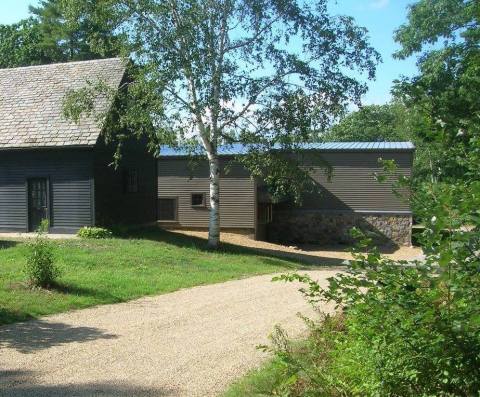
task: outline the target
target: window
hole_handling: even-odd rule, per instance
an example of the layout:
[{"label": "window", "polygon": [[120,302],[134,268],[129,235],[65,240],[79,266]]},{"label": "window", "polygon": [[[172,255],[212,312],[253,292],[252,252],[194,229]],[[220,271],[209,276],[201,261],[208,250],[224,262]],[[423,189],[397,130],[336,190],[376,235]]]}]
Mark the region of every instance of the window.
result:
[{"label": "window", "polygon": [[191,206],[194,207],[205,207],[206,203],[205,197],[205,193],[192,193],[191,198]]},{"label": "window", "polygon": [[273,220],[273,205],[270,203],[259,203],[257,209],[257,219],[260,224],[268,224],[272,222]]},{"label": "window", "polygon": [[125,171],[125,184],[124,189],[126,193],[136,193],[139,191],[138,176],[138,171],[135,169],[130,169]]},{"label": "window", "polygon": [[177,221],[177,198],[158,198],[158,221]]}]

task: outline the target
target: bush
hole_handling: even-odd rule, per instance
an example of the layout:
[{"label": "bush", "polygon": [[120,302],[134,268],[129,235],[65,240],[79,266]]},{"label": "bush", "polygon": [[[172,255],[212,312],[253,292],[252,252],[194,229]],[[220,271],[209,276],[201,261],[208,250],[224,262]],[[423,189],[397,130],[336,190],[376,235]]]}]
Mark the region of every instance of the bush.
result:
[{"label": "bush", "polygon": [[43,221],[37,232],[37,235],[32,242],[27,243],[27,247],[28,251],[26,261],[25,272],[32,286],[47,288],[51,287],[54,283],[60,272],[54,261],[54,248],[52,242],[47,239],[44,234],[48,228],[48,221]]},{"label": "bush", "polygon": [[91,239],[100,239],[111,238],[113,233],[109,230],[105,228],[97,227],[83,227],[78,231],[77,235],[82,238]]},{"label": "bush", "polygon": [[[334,302],[344,313],[341,327],[332,332],[332,319],[310,322],[311,335],[307,350],[300,357],[274,345],[277,358],[281,357],[289,377],[295,376],[288,395],[433,396],[477,396],[480,389],[480,268],[478,227],[467,231],[455,227],[449,234],[442,233],[444,217],[438,212],[439,216],[432,219],[423,236],[428,255],[424,262],[396,262],[381,256],[376,248],[368,249],[369,239],[362,239],[360,248],[355,253],[348,272],[340,274],[330,280],[328,288],[324,289],[307,276],[295,274],[279,277],[288,281],[298,280],[307,285],[302,291],[311,303]],[[313,390],[331,390],[326,394],[314,394]],[[473,212],[471,222],[479,217]],[[357,238],[362,235],[356,231]],[[301,389],[300,393],[292,393]]]}]

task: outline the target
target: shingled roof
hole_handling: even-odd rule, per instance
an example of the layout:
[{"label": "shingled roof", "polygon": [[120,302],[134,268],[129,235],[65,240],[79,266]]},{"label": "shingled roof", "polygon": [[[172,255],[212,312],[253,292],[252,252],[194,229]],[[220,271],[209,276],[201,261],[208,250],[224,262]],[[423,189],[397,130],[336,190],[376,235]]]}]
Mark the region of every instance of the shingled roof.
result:
[{"label": "shingled roof", "polygon": [[[94,83],[100,81],[113,88],[118,87],[125,73],[125,64],[120,58],[108,59],[6,69],[0,69],[0,149],[52,147],[94,146],[101,131],[94,115],[82,117],[79,124],[66,119],[63,114],[63,102],[66,94],[69,90],[76,89],[86,86],[88,82]],[[96,111],[106,111],[111,104],[104,98],[99,98],[96,104]]]}]

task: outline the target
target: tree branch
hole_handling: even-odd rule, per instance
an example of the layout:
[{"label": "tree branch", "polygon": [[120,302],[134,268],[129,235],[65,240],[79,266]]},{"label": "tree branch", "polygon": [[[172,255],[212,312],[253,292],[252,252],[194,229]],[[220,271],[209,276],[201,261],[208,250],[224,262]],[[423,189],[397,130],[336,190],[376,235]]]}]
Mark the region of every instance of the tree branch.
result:
[{"label": "tree branch", "polygon": [[258,40],[258,39],[262,34],[266,32],[272,27],[274,23],[278,22],[280,20],[280,16],[276,18],[275,18],[268,23],[262,28],[258,29],[258,31],[251,37],[246,39],[240,40],[239,40],[234,44],[225,48],[225,53],[244,47]]}]

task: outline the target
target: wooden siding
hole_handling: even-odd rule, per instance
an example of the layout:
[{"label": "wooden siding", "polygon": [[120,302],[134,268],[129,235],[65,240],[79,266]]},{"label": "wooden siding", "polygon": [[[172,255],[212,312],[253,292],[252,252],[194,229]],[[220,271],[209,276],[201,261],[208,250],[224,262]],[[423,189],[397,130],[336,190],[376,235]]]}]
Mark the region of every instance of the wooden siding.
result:
[{"label": "wooden siding", "polygon": [[92,150],[60,150],[1,151],[0,155],[0,230],[11,231],[27,231],[28,216],[27,195],[27,178],[42,177],[48,178],[50,189],[50,224],[52,232],[73,232],[83,226],[93,224],[92,181],[93,175]]},{"label": "wooden siding", "polygon": [[[392,190],[392,180],[380,184],[374,177],[374,173],[382,171],[378,161],[379,157],[385,160],[395,160],[398,167],[397,175],[411,176],[413,157],[413,152],[362,152],[308,153],[304,155],[302,161],[305,166],[312,169],[311,174],[319,189],[318,193],[305,194],[300,210],[322,210],[368,212],[392,212],[405,213],[410,211],[409,204],[404,200],[396,196]],[[332,177],[329,181],[324,169],[321,165],[323,160],[332,167]],[[292,204],[278,205],[278,209],[285,209]],[[403,194],[409,195],[404,189]]]},{"label": "wooden siding", "polygon": [[[206,161],[192,163],[184,158],[160,158],[157,162],[158,188],[158,197],[178,198],[178,212],[176,225],[181,227],[202,228],[208,227],[209,217],[209,190],[208,165]],[[220,220],[222,228],[255,229],[255,195],[255,183],[246,170],[238,164],[231,164],[226,160],[222,160],[222,172],[220,182]],[[205,193],[207,202],[205,208],[191,207],[191,193]]]},{"label": "wooden siding", "polygon": [[[122,224],[131,225],[138,225],[156,222],[156,168],[154,156],[149,154],[146,148],[146,140],[139,141],[133,138],[123,143],[122,150],[122,156],[117,169],[112,165],[115,146],[111,145],[105,146],[101,138],[95,149],[95,199],[97,224],[109,226]],[[136,170],[138,177],[138,192],[126,192],[125,187],[125,174],[126,170]]]}]

